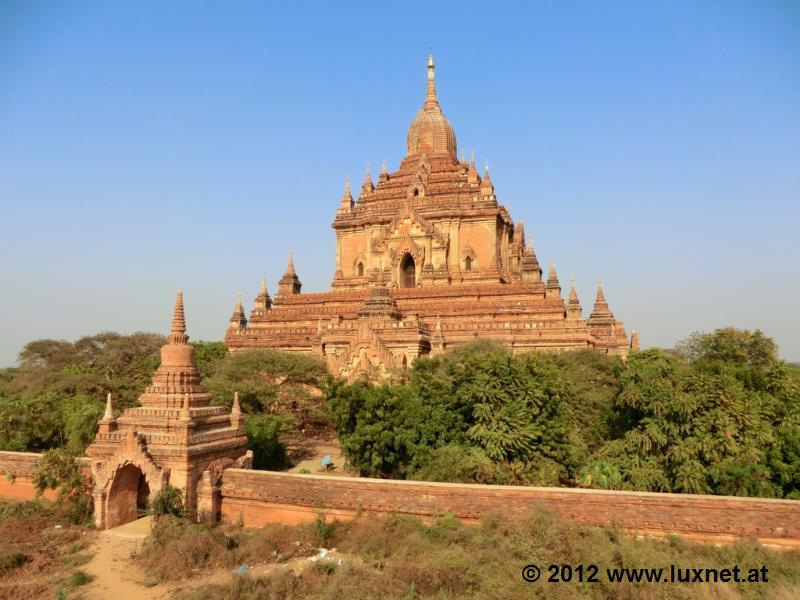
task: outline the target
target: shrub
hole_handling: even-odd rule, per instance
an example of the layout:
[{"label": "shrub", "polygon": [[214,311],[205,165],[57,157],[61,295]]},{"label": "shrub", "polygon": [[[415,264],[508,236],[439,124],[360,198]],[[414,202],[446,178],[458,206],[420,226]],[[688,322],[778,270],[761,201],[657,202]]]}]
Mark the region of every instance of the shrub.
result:
[{"label": "shrub", "polygon": [[184,500],[182,491],[166,483],[150,502],[149,509],[149,513],[153,515],[156,520],[165,515],[170,515],[176,517],[182,517],[184,509]]},{"label": "shrub", "polygon": [[69,579],[69,586],[76,587],[84,585],[90,582],[92,578],[88,574],[81,570],[75,570],[71,575]]},{"label": "shrub", "polygon": [[279,435],[287,426],[288,418],[272,415],[249,415],[246,420],[246,428],[249,448],[253,451],[253,469],[279,470],[287,466],[287,454],[285,445],[279,439]]},{"label": "shrub", "polygon": [[53,449],[44,453],[41,458],[33,482],[36,488],[37,497],[41,495],[45,489],[58,489],[58,502],[61,510],[71,523],[76,524],[88,521],[93,511],[93,504],[91,495],[90,482],[86,479],[75,461],[75,456],[64,449]]},{"label": "shrub", "polygon": [[4,549],[0,551],[0,575],[4,575],[9,572],[25,564],[30,558],[22,552],[10,551]]}]

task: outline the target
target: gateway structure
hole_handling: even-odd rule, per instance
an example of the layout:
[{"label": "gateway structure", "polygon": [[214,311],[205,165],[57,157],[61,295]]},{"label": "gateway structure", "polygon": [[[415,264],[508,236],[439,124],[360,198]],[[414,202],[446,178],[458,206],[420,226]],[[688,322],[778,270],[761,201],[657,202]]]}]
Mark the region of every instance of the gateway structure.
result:
[{"label": "gateway structure", "polygon": [[355,199],[348,181],[332,226],[336,234],[336,269],[330,292],[303,294],[291,255],[273,301],[264,280],[248,320],[239,299],[224,340],[230,350],[269,348],[320,355],[333,373],[350,378],[362,372],[380,376],[397,367],[407,367],[419,356],[433,355],[480,338],[501,342],[514,351],[594,349],[624,356],[639,345],[635,330],[629,340],[622,323],[613,317],[599,285],[592,313],[586,320],[573,284],[565,303],[555,267],[551,262],[546,280],[522,223],[514,223],[507,209],[498,203],[487,166],[481,177],[473,160],[458,159],[455,132],[440,108],[436,92],[433,58],[428,58],[426,99],[407,132],[407,154],[396,172],[388,172],[385,163],[375,184],[369,170]]}]

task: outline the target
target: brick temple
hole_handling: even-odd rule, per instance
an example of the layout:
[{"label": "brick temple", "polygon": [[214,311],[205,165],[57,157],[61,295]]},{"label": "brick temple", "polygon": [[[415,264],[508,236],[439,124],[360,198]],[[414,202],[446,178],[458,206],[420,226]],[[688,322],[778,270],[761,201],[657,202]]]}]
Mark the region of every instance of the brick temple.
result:
[{"label": "brick temple", "polygon": [[565,302],[553,262],[546,278],[522,223],[514,223],[506,207],[499,205],[487,166],[481,176],[473,160],[458,159],[456,136],[437,99],[433,57],[428,58],[426,99],[407,132],[407,154],[394,173],[383,167],[375,183],[369,169],[356,199],[347,181],[332,227],[336,236],[336,266],[331,292],[304,294],[291,257],[273,300],[264,281],[248,319],[239,299],[224,340],[231,351],[249,348],[276,348],[284,351],[316,354],[324,359],[332,373],[351,379],[363,372],[379,377],[411,364],[417,357],[434,355],[479,338],[501,342],[515,352],[590,349],[625,356],[630,349],[638,349],[638,334],[633,330],[631,339],[609,308],[600,285],[589,318],[585,318],[573,283]]},{"label": "brick temple", "polygon": [[95,524],[101,529],[113,527],[136,519],[152,497],[167,483],[183,491],[186,511],[191,515],[197,515],[197,494],[202,482],[210,489],[214,478],[226,467],[234,466],[247,467],[252,463],[252,454],[247,448],[244,420],[237,397],[231,410],[211,404],[211,395],[200,381],[200,374],[194,362],[194,347],[188,343],[182,293],[177,295],[168,343],[162,347],[160,365],[139,400],[140,406],[125,409],[122,415],[115,416],[109,393],[105,414],[99,422],[95,442],[86,449],[92,470]]}]

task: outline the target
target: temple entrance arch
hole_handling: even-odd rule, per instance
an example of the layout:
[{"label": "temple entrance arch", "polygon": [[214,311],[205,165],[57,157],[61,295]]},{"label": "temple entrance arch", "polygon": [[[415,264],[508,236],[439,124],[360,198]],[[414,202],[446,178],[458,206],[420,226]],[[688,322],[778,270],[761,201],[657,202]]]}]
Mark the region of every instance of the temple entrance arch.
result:
[{"label": "temple entrance arch", "polygon": [[117,469],[111,480],[106,499],[106,527],[111,528],[139,519],[140,512],[146,508],[150,493],[150,486],[142,470],[134,464],[127,463]]},{"label": "temple entrance arch", "polygon": [[412,288],[416,286],[416,268],[414,259],[410,254],[406,254],[403,258],[400,264],[400,287],[408,288]]}]

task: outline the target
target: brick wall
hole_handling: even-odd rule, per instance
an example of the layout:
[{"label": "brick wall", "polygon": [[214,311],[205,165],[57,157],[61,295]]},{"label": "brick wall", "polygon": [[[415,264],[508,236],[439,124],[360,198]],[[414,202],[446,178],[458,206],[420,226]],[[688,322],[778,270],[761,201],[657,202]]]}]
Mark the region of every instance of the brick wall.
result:
[{"label": "brick wall", "polygon": [[661,536],[671,533],[702,541],[730,542],[742,537],[753,537],[768,545],[800,548],[800,501],[712,496],[555,488],[453,484],[289,474],[276,472],[227,469],[222,478],[220,503],[222,519],[257,527],[269,522],[293,524],[312,521],[321,510],[330,518],[351,518],[358,514],[406,514],[428,519],[450,511],[466,522],[476,522],[487,512],[500,511],[513,516],[541,509],[549,510],[556,518],[587,525],[617,524],[628,531]]},{"label": "brick wall", "polygon": [[[34,485],[32,481],[37,469],[40,455],[35,453],[28,453],[0,451],[0,498],[15,500],[32,500],[36,497]],[[48,489],[43,496],[49,499],[55,499],[56,492]]]}]

